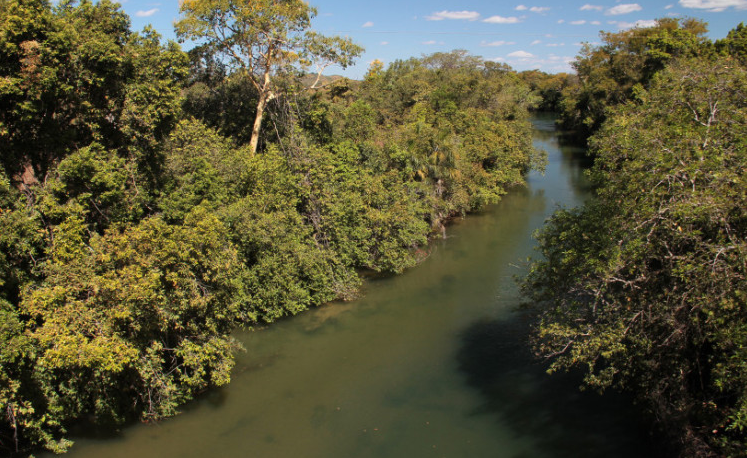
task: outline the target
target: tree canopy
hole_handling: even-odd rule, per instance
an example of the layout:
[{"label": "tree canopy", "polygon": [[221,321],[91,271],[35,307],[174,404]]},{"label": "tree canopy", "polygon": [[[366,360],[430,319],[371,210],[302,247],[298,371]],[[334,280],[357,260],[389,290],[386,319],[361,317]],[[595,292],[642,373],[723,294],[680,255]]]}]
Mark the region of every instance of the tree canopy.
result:
[{"label": "tree canopy", "polygon": [[657,21],[657,25],[653,27],[627,29],[619,32],[604,32],[600,34],[602,45],[585,44],[576,60],[572,64],[578,77],[579,84],[569,86],[563,89],[563,98],[561,102],[561,124],[566,129],[575,131],[578,137],[584,140],[600,128],[606,117],[606,109],[634,99],[640,91],[647,88],[654,75],[673,59],[709,55],[712,51],[712,43],[704,37],[708,26],[702,21],[691,19],[662,18]]},{"label": "tree canopy", "polygon": [[746,101],[747,72],[728,58],[708,59],[675,59],[654,75],[648,89],[639,91],[637,98],[610,111],[606,121],[590,141],[596,159],[591,175],[598,189],[596,198],[582,209],[558,211],[538,236],[544,260],[537,261],[523,287],[534,300],[546,304],[536,338],[537,352],[553,359],[552,371],[582,366],[586,374],[585,383],[593,388],[625,387],[640,397],[686,456],[740,456],[744,454],[747,380],[744,368],[747,255],[747,184]]}]

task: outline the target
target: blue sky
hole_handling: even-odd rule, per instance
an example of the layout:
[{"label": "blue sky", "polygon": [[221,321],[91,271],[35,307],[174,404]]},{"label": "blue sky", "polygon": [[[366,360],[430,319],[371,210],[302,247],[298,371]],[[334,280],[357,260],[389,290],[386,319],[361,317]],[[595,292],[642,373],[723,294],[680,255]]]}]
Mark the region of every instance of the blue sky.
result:
[{"label": "blue sky", "polygon": [[[395,60],[461,48],[485,59],[507,63],[517,70],[538,69],[548,72],[572,71],[569,64],[577,54],[583,42],[598,43],[600,31],[615,31],[636,26],[644,27],[660,17],[694,17],[708,22],[711,39],[722,38],[740,22],[747,22],[747,0],[658,0],[634,2],[630,0],[518,0],[514,1],[494,0],[378,0],[362,2],[354,0],[310,0],[318,10],[318,16],[314,19],[313,28],[323,34],[348,36],[367,49],[354,66],[346,70],[330,69],[324,73],[336,73],[360,79],[374,58],[388,64]],[[178,0],[123,0],[122,7],[131,16],[133,29],[138,30],[150,23],[166,38],[174,38],[172,23],[179,17]]]}]

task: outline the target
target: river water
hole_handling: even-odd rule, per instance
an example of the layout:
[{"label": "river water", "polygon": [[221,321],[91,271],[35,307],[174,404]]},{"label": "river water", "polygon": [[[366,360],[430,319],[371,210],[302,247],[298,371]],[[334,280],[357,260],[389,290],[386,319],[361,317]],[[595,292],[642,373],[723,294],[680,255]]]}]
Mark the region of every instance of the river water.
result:
[{"label": "river water", "polygon": [[532,359],[526,344],[527,319],[516,310],[520,301],[514,277],[523,274],[534,243],[531,235],[558,206],[578,206],[589,194],[579,162],[581,151],[559,146],[552,117],[538,116],[534,121],[535,145],[549,152],[546,174],[530,173],[527,187],[510,192],[498,205],[450,225],[447,239],[436,241],[423,264],[399,276],[367,281],[359,301],[330,304],[260,330],[236,334],[248,351],[239,355],[230,385],[211,392],[182,409],[183,414],[155,425],[134,425],[106,437],[78,437],[68,457],[148,458],[247,457],[275,458],[462,457],[642,457],[655,455],[646,429],[628,399],[614,395],[601,396],[577,391],[579,379],[573,375],[547,376],[543,364]]}]

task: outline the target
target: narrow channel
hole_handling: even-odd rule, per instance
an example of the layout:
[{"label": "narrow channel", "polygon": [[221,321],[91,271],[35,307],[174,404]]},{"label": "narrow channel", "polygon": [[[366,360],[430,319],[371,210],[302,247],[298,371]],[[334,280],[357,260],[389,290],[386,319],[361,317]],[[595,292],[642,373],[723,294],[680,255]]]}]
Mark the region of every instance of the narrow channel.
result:
[{"label": "narrow channel", "polygon": [[257,331],[237,333],[247,350],[239,355],[230,386],[213,391],[182,409],[183,414],[155,425],[134,425],[106,437],[77,437],[69,457],[149,458],[258,457],[264,458],[473,457],[654,457],[647,430],[630,402],[620,396],[578,392],[578,377],[545,375],[543,364],[532,359],[526,344],[527,322],[517,310],[520,300],[514,278],[526,272],[526,258],[534,253],[532,234],[558,206],[578,206],[589,194],[579,161],[579,150],[560,146],[551,116],[537,116],[534,120],[535,145],[549,152],[546,174],[531,173],[527,187],[510,192],[498,205],[450,225],[447,238],[434,243],[427,261],[399,276],[368,281],[359,301],[330,304]]}]

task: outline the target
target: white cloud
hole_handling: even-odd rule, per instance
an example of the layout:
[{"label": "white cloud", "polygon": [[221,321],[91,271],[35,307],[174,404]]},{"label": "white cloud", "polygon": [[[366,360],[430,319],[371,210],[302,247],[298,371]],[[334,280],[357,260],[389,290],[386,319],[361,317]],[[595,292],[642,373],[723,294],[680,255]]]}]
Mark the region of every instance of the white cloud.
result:
[{"label": "white cloud", "polygon": [[668,4],[670,5],[666,5],[664,9],[668,10],[674,7],[674,4]]},{"label": "white cloud", "polygon": [[537,45],[542,43],[542,41],[540,40],[535,40],[530,44],[533,45]]},{"label": "white cloud", "polygon": [[520,18],[516,17],[504,17],[496,15],[490,17],[483,20],[483,22],[489,23],[502,24],[513,24],[517,23],[522,22]]},{"label": "white cloud", "polygon": [[615,25],[620,29],[641,28],[646,28],[653,27],[657,25],[658,21],[654,20],[639,20],[634,22],[616,21],[610,22]]},{"label": "white cloud", "polygon": [[747,0],[679,0],[679,4],[683,7],[687,8],[704,9],[713,12],[721,12],[728,8],[733,7],[736,9],[741,10],[747,9]]},{"label": "white cloud", "polygon": [[590,24],[595,25],[601,25],[601,23],[602,22],[598,21],[594,20],[596,21],[591,21]]},{"label": "white cloud", "polygon": [[605,14],[610,15],[618,15],[627,14],[638,11],[642,11],[642,7],[639,4],[636,3],[632,4],[621,4],[614,7],[608,9]]},{"label": "white cloud", "polygon": [[591,10],[596,11],[601,11],[604,9],[603,6],[587,4],[585,4],[579,9],[582,11],[587,11]]},{"label": "white cloud", "polygon": [[528,7],[524,5],[519,5],[514,9],[517,11],[524,11],[528,10],[535,13],[543,13],[548,11],[552,8],[548,7],[540,7],[536,6]]},{"label": "white cloud", "polygon": [[361,26],[364,28],[373,27],[374,25],[375,24],[371,21],[367,21]]},{"label": "white cloud", "polygon": [[438,43],[434,40],[430,40],[428,41],[421,42],[421,44],[426,45],[434,45]]},{"label": "white cloud", "polygon": [[584,20],[578,20],[574,21],[571,21],[570,24],[575,25],[581,25],[586,24],[586,21]]},{"label": "white cloud", "polygon": [[446,19],[455,20],[468,20],[473,21],[479,18],[480,14],[474,11],[451,11],[443,10],[445,11],[434,12],[431,16],[426,16],[426,20],[433,21],[438,21]]},{"label": "white cloud", "polygon": [[565,43],[550,43],[545,46],[549,47],[560,47],[565,46]]},{"label": "white cloud", "polygon": [[509,52],[508,57],[522,58],[530,58],[535,57],[534,55],[528,52],[524,51],[516,51],[511,53],[510,54]]},{"label": "white cloud", "polygon": [[387,41],[383,41],[379,43],[381,44],[379,45],[385,46],[389,44],[389,42]]},{"label": "white cloud", "polygon": [[481,42],[481,46],[489,46],[493,47],[507,45],[515,45],[516,43],[517,42],[512,42],[500,40],[500,41],[487,42],[485,41]]},{"label": "white cloud", "polygon": [[495,58],[489,59],[490,61],[497,62],[505,62],[506,60],[506,59],[501,57],[497,57]]},{"label": "white cloud", "polygon": [[558,24],[562,24],[566,21],[563,19],[561,19],[557,21]]},{"label": "white cloud", "polygon": [[142,10],[136,12],[135,15],[137,17],[149,17],[153,15],[159,11],[159,9],[158,8],[154,8],[146,11]]}]

